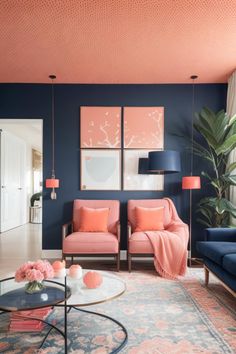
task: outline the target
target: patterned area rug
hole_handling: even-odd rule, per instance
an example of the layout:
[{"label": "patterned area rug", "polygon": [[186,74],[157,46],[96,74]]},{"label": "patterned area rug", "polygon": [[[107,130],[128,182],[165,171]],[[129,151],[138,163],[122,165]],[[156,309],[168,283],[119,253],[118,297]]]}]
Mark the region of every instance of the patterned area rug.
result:
[{"label": "patterned area rug", "polygon": [[[89,310],[106,314],[118,320],[127,328],[129,336],[127,345],[119,353],[138,354],[165,354],[170,353],[181,354],[202,353],[207,354],[236,353],[236,303],[234,298],[211,276],[208,290],[203,283],[203,269],[190,269],[188,275],[178,281],[165,280],[157,276],[154,271],[135,271],[131,273],[123,272],[119,274],[127,284],[127,290],[125,294],[115,300],[87,308]],[[117,326],[106,319],[72,310],[68,317],[69,348],[68,353],[81,354],[89,353],[94,354],[104,354],[109,353],[117,347],[125,335]],[[37,351],[36,347],[42,339],[42,333],[28,334],[10,334],[5,331],[8,315],[3,314],[1,318],[0,326],[1,332],[1,343],[10,344],[5,353],[28,354],[38,353],[43,354],[64,354],[64,339],[52,331],[41,349]],[[54,311],[51,319],[59,326],[63,326],[61,309]]]}]

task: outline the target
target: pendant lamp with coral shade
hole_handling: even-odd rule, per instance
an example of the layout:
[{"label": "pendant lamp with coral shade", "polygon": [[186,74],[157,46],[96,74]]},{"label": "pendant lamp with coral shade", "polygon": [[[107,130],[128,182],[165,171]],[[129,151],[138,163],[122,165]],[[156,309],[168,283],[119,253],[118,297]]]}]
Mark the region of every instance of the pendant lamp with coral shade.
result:
[{"label": "pendant lamp with coral shade", "polygon": [[56,179],[55,172],[55,115],[54,110],[55,112],[54,103],[54,81],[52,81],[56,79],[56,77],[55,75],[51,75],[48,77],[52,80],[51,91],[51,112],[52,132],[52,165],[51,178],[46,179],[46,188],[50,188],[52,189],[51,194],[51,199],[54,200],[58,197],[57,196],[55,190],[57,188],[59,188],[59,179]]}]

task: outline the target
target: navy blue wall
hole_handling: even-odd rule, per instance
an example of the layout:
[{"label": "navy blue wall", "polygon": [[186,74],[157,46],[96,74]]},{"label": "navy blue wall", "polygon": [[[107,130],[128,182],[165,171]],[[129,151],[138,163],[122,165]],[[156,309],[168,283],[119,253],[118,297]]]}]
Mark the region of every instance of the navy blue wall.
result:
[{"label": "navy blue wall", "polygon": [[[126,249],[126,203],[128,199],[149,198],[160,198],[167,196],[173,199],[181,217],[187,222],[189,206],[188,191],[181,191],[181,176],[190,173],[190,158],[186,150],[187,140],[174,135],[173,133],[184,133],[190,137],[190,132],[192,112],[192,85],[82,85],[76,84],[61,85],[57,84],[55,88],[55,155],[56,176],[60,179],[60,188],[58,192],[56,201],[50,201],[48,190],[44,190],[43,216],[43,249],[61,249],[61,225],[71,219],[72,211],[72,202],[74,198],[105,199],[117,199],[121,200],[122,249]],[[95,106],[165,106],[165,149],[181,150],[182,154],[182,174],[166,175],[164,192],[141,192],[79,191],[80,166],[79,159],[79,113],[82,105]],[[0,84],[0,118],[42,118],[44,123],[43,133],[44,137],[43,147],[44,151],[44,179],[51,175],[51,117],[50,113],[51,103],[51,86],[39,84]],[[207,106],[214,110],[225,108],[227,86],[223,84],[196,84],[195,103],[196,112],[200,110],[203,106]],[[193,215],[193,241],[202,237],[201,227],[195,222],[195,215]],[[207,186],[203,183],[202,190],[192,192],[194,205],[207,190]],[[199,173],[203,167],[203,163],[194,158],[194,173]]]}]

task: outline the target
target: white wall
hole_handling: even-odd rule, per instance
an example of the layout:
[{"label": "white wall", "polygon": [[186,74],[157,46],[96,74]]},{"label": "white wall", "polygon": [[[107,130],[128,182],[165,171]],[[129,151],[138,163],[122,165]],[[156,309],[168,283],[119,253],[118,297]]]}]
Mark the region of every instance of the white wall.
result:
[{"label": "white wall", "polygon": [[0,119],[0,129],[6,130],[21,138],[25,141],[33,148],[41,152],[42,152],[42,120],[33,120],[35,119],[30,120],[26,120],[4,119]]}]

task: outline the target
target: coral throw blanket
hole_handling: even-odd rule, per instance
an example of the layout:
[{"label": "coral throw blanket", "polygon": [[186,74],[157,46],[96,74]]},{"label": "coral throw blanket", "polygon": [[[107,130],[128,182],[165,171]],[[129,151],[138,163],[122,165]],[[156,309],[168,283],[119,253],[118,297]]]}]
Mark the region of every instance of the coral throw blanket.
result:
[{"label": "coral throw blanket", "polygon": [[188,225],[184,224],[178,215],[173,203],[169,198],[165,198],[169,204],[171,218],[171,222],[165,230],[159,231],[149,231],[145,232],[151,243],[153,248],[154,254],[154,264],[157,271],[162,277],[170,279],[175,279],[177,276],[185,274],[187,267],[187,247],[189,235]]}]

